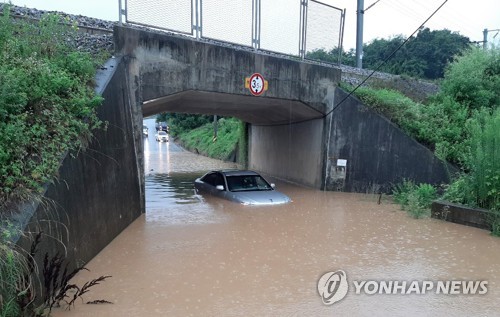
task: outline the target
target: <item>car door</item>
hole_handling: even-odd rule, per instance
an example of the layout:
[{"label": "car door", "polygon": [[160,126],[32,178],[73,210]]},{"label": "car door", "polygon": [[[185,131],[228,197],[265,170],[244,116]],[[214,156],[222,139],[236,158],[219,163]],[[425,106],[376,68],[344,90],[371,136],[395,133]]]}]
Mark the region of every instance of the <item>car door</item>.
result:
[{"label": "car door", "polygon": [[213,172],[206,175],[202,178],[201,177],[201,181],[199,184],[200,190],[207,193],[212,194],[216,193],[215,192],[215,172]]},{"label": "car door", "polygon": [[[224,177],[221,173],[217,172],[215,173],[214,182],[214,188],[215,190],[214,195],[224,198],[226,193],[226,186],[225,182]],[[217,189],[216,186],[220,186],[218,185],[222,185],[224,189],[223,191]]]}]

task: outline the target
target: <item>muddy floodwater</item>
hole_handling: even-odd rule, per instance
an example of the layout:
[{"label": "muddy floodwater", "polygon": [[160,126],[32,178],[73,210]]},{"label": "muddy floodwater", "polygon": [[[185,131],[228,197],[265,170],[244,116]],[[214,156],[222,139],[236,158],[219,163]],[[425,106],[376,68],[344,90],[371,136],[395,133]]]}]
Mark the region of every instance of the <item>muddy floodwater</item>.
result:
[{"label": "muddy floodwater", "polygon": [[[224,163],[184,151],[172,142],[159,144],[154,139],[154,126],[150,120],[150,136],[145,141],[146,197],[147,212],[128,227],[86,266],[91,272],[83,272],[74,279],[79,284],[102,275],[113,275],[110,279],[95,287],[84,297],[84,301],[103,299],[114,304],[86,305],[79,301],[70,311],[56,310],[53,316],[368,316],[500,316],[500,238],[491,237],[487,231],[431,219],[416,220],[409,217],[395,205],[384,199],[379,205],[375,196],[349,193],[325,192],[286,183],[273,179],[278,189],[293,198],[292,204],[268,207],[244,206],[215,198],[195,196],[192,181],[208,169],[236,167],[230,163]],[[487,281],[487,294],[436,294],[436,287],[423,293],[414,291],[410,294],[369,294],[383,281],[416,282],[461,281]],[[342,270],[346,273],[349,290],[345,298],[331,305],[325,305],[318,291],[318,281],[325,273]],[[356,294],[355,282],[368,281],[370,286]]]}]

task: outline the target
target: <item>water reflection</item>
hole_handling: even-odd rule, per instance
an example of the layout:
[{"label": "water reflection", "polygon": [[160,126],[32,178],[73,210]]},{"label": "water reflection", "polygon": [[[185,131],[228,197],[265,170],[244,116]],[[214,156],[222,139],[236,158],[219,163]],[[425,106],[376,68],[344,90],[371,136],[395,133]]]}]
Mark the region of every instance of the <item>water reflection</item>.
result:
[{"label": "water reflection", "polygon": [[199,199],[194,193],[193,181],[199,174],[186,173],[182,174],[177,173],[165,174],[152,174],[146,176],[146,194],[147,210],[152,210],[156,209],[166,201],[176,204],[187,204],[198,203]]}]

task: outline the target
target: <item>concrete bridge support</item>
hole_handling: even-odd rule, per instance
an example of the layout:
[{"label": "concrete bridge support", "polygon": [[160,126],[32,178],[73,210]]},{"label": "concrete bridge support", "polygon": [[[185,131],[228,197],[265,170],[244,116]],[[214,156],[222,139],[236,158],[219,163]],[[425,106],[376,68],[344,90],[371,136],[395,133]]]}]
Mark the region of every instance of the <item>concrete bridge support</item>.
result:
[{"label": "concrete bridge support", "polygon": [[324,182],[325,138],[325,120],[321,118],[299,123],[274,126],[265,126],[251,125],[249,131],[249,168],[257,170],[295,183],[321,189]]}]

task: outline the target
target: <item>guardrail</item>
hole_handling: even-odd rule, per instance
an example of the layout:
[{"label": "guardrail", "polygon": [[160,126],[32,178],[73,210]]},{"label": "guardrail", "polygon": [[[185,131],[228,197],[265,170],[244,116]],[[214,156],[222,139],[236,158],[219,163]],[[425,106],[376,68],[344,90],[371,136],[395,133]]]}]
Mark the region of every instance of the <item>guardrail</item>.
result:
[{"label": "guardrail", "polygon": [[331,52],[336,49],[340,52],[342,48],[345,16],[345,10],[328,5],[315,0],[233,0],[229,1],[209,0],[119,0],[120,8],[120,23],[124,16],[126,23],[139,25],[184,34],[198,38],[202,38],[245,46],[258,50],[267,51],[304,58],[309,58],[307,53],[319,49]]}]

